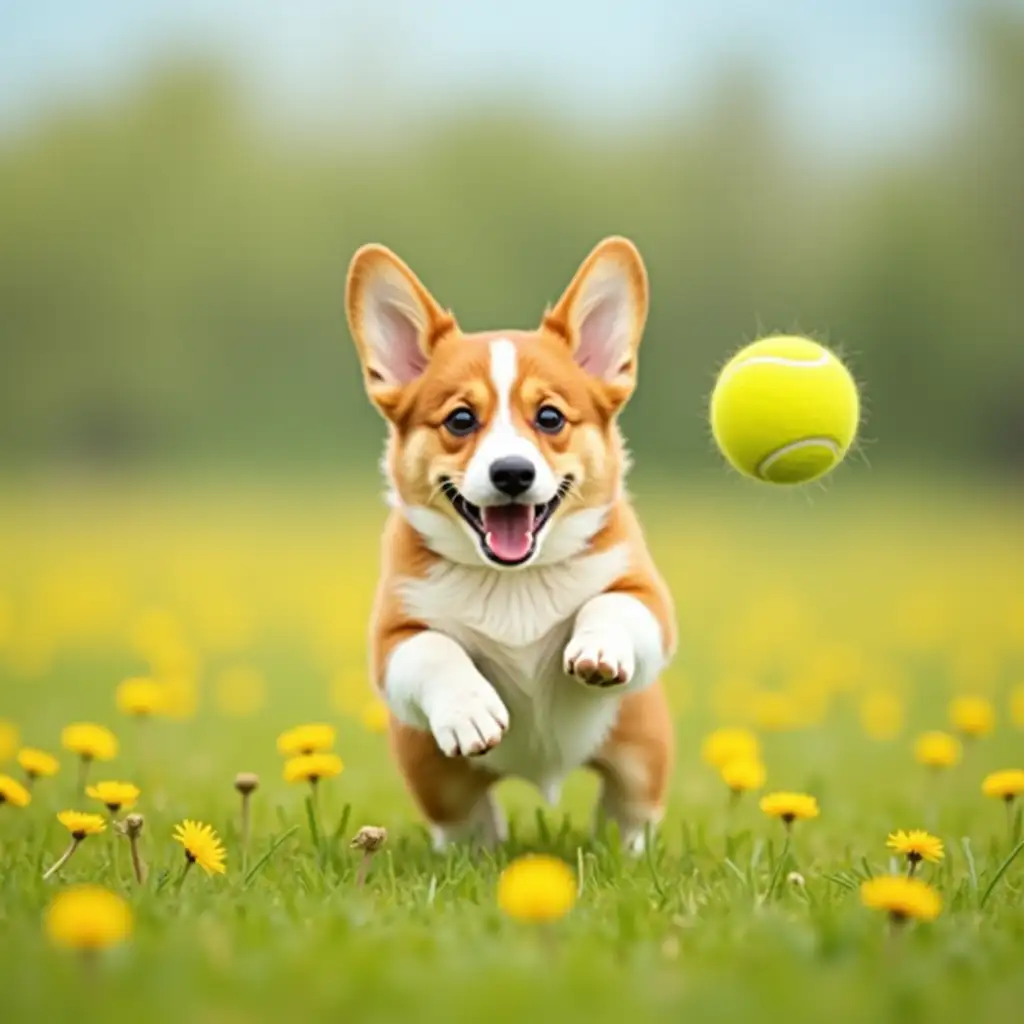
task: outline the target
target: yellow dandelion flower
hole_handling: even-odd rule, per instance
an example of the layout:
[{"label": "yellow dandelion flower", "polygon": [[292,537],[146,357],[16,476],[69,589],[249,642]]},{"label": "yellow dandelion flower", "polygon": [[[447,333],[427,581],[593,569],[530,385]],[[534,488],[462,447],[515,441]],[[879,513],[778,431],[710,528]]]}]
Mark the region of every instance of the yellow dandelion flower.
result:
[{"label": "yellow dandelion flower", "polygon": [[110,730],[102,726],[90,723],[76,723],[63,728],[61,735],[61,743],[63,747],[87,761],[104,761],[111,760],[118,754],[118,741]]},{"label": "yellow dandelion flower", "polygon": [[0,718],[0,763],[7,761],[15,755],[20,743],[20,736],[17,728],[12,722]]},{"label": "yellow dandelion flower", "polygon": [[517,858],[500,875],[497,890],[497,901],[501,910],[512,919],[533,922],[546,922],[561,919],[573,908],[576,898],[576,882],[573,870],[562,860],[554,857],[534,854]]},{"label": "yellow dandelion flower", "polygon": [[90,798],[103,803],[111,813],[129,809],[135,804],[140,794],[139,788],[132,783],[113,781],[108,781],[97,783],[86,788],[86,795]]},{"label": "yellow dandelion flower", "polygon": [[1009,802],[1024,792],[1024,770],[1018,769],[1010,769],[993,772],[987,775],[982,784],[982,792],[987,796],[1002,799]]},{"label": "yellow dandelion flower", "polygon": [[995,727],[995,709],[988,699],[978,696],[960,696],[951,701],[949,707],[949,718],[954,730],[969,738],[979,738],[992,732]]},{"label": "yellow dandelion flower", "polygon": [[366,730],[373,733],[382,733],[387,730],[389,721],[389,712],[385,703],[378,698],[365,704],[361,712],[361,721]]},{"label": "yellow dandelion flower", "polygon": [[73,839],[80,842],[89,836],[101,833],[106,829],[106,823],[102,816],[93,813],[65,810],[57,814],[58,821],[66,827],[71,834]]},{"label": "yellow dandelion flower", "polygon": [[766,795],[762,798],[759,805],[762,812],[771,817],[778,817],[788,826],[796,820],[803,820],[816,818],[820,813],[816,798],[806,794],[787,792],[775,792]]},{"label": "yellow dandelion flower", "polygon": [[308,724],[296,727],[281,734],[277,741],[277,749],[282,755],[290,757],[312,754],[329,750],[335,742],[335,729],[327,724]]},{"label": "yellow dandelion flower", "polygon": [[746,757],[740,757],[729,761],[721,769],[721,777],[728,787],[736,794],[761,789],[765,783],[766,773],[764,765],[757,759]]},{"label": "yellow dandelion flower", "polygon": [[6,774],[0,774],[0,806],[7,804],[20,808],[26,807],[31,801],[31,793],[19,782]]},{"label": "yellow dandelion flower", "polygon": [[941,898],[933,888],[920,879],[901,876],[879,876],[862,882],[860,890],[861,903],[868,908],[887,911],[893,920],[900,922],[910,919],[929,921],[934,920],[941,912]]},{"label": "yellow dandelion flower", "polygon": [[209,874],[223,874],[225,870],[226,851],[217,834],[210,825],[186,819],[180,824],[176,826],[173,838],[184,847],[187,864],[197,864]]},{"label": "yellow dandelion flower", "polygon": [[18,752],[17,759],[18,763],[27,776],[31,780],[44,777],[52,777],[58,773],[60,766],[59,761],[51,755],[43,751],[33,748],[23,748]]},{"label": "yellow dandelion flower", "polygon": [[905,858],[912,867],[922,861],[939,862],[944,856],[944,847],[941,840],[924,830],[915,829],[909,831],[899,830],[889,835],[886,843],[887,847]]},{"label": "yellow dandelion flower", "polygon": [[147,717],[158,714],[166,707],[166,695],[164,686],[155,680],[148,678],[129,678],[118,685],[115,695],[115,700],[118,710],[127,715],[139,717]]},{"label": "yellow dandelion flower", "polygon": [[961,745],[958,739],[950,734],[939,731],[929,731],[920,735],[915,742],[914,753],[916,760],[921,764],[929,767],[938,768],[952,767],[960,760],[962,753]]},{"label": "yellow dandelion flower", "polygon": [[46,911],[44,923],[46,932],[51,942],[58,947],[94,951],[108,948],[123,942],[130,937],[133,925],[131,910],[125,900],[111,891],[99,887],[86,885],[69,888],[59,893],[53,900]]},{"label": "yellow dandelion flower", "polygon": [[285,781],[293,783],[298,782],[305,782],[316,783],[322,779],[334,777],[341,773],[344,768],[343,761],[335,754],[307,754],[291,758],[285,763],[283,774]]},{"label": "yellow dandelion flower", "polygon": [[742,758],[757,759],[760,755],[760,744],[756,735],[749,730],[742,728],[721,728],[715,730],[706,737],[702,745],[701,756],[706,763],[720,769],[728,762]]}]

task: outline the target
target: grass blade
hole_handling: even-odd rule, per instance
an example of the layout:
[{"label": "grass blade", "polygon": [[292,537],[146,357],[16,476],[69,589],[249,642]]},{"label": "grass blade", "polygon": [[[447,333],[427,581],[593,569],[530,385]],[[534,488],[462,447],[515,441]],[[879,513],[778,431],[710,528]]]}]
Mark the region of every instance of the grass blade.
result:
[{"label": "grass blade", "polygon": [[998,883],[1024,847],[1024,841],[1020,841],[1013,849],[1001,864],[979,900],[979,908],[983,908],[986,902]]},{"label": "grass blade", "polygon": [[249,870],[245,876],[243,883],[243,888],[248,888],[251,883],[266,864],[285,841],[298,830],[298,826],[291,826],[275,840],[271,846],[264,854]]},{"label": "grass blade", "polygon": [[346,832],[350,818],[351,812],[351,803],[346,802],[337,825],[334,831],[333,840],[335,845],[341,840]]},{"label": "grass blade", "polygon": [[975,892],[978,890],[978,880],[976,867],[969,837],[962,837],[961,844],[967,863],[972,886]]},{"label": "grass blade", "polygon": [[550,845],[551,837],[549,829],[542,810],[538,807],[536,810],[536,820],[538,832],[541,843],[546,846]]},{"label": "grass blade", "polygon": [[647,825],[646,832],[644,852],[646,865],[650,874],[655,889],[659,898],[659,909],[664,908],[668,901],[668,897],[663,887],[654,863],[652,831]]},{"label": "grass blade", "polygon": [[305,806],[308,825],[314,847],[319,851],[321,845],[320,840],[320,833],[318,824],[313,796],[307,796]]}]

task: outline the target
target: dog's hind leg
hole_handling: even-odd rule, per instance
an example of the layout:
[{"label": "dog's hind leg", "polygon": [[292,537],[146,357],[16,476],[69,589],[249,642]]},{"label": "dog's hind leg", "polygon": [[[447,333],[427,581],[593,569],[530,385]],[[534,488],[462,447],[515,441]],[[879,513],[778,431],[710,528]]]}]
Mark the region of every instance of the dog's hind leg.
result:
[{"label": "dog's hind leg", "polygon": [[615,726],[600,750],[589,762],[602,779],[598,816],[616,822],[624,848],[637,856],[644,851],[647,831],[659,823],[663,814],[666,791],[673,761],[674,745],[670,714],[663,690],[657,684],[651,688],[624,697]]}]

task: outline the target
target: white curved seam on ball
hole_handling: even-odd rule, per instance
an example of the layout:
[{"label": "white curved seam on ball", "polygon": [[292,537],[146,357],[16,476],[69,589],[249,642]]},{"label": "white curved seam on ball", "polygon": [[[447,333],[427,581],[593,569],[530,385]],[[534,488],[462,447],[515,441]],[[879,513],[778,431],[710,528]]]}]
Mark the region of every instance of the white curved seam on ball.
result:
[{"label": "white curved seam on ball", "polygon": [[789,454],[810,447],[818,447],[823,446],[827,448],[837,457],[840,453],[840,447],[833,439],[826,437],[811,437],[792,442],[777,449],[764,458],[758,465],[756,472],[759,477],[763,477],[766,471],[782,458]]},{"label": "white curved seam on ball", "polygon": [[732,366],[727,367],[722,376],[723,380],[732,376],[741,369],[757,365],[772,365],[797,368],[819,368],[829,365],[832,359],[829,353],[825,352],[811,360],[802,360],[779,356],[751,356]]}]

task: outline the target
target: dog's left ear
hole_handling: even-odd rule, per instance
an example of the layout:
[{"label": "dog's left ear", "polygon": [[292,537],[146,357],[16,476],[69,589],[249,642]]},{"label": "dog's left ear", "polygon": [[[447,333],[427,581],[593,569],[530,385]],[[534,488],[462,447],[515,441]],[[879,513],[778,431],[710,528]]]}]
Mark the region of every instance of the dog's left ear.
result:
[{"label": "dog's left ear", "polygon": [[619,406],[628,399],[635,385],[637,352],[642,336],[648,309],[648,278],[641,256],[633,243],[623,237],[609,237],[598,244],[584,261],[556,305],[544,315],[543,327],[564,339],[580,367],[607,385],[607,390],[614,405]]}]

